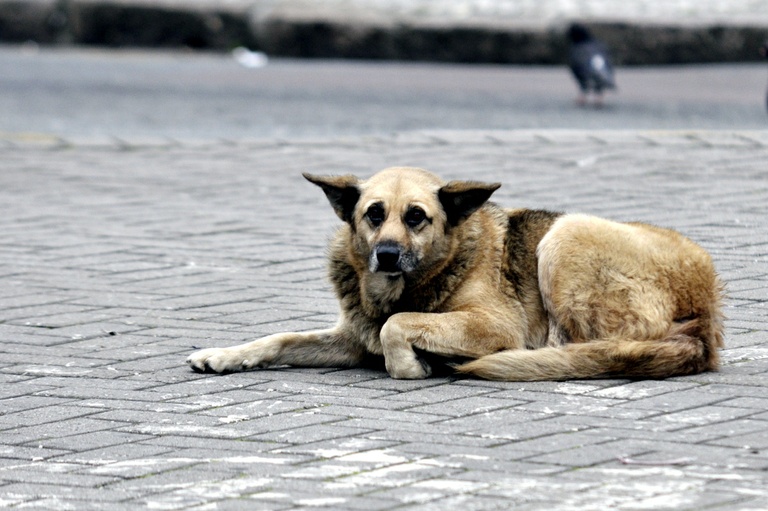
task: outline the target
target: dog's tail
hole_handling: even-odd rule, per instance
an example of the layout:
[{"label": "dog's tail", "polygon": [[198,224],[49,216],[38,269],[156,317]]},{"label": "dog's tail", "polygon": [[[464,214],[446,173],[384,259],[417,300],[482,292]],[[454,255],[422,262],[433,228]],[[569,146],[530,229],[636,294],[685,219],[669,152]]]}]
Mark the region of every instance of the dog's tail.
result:
[{"label": "dog's tail", "polygon": [[562,347],[548,347],[532,350],[508,350],[485,356],[457,367],[458,372],[492,380],[509,381],[530,381],[617,377],[658,379],[668,377],[695,374],[708,370],[716,370],[719,362],[717,348],[722,346],[722,327],[714,322],[700,318],[674,324],[663,339],[639,341],[615,340],[595,340],[587,342],[568,344]]}]

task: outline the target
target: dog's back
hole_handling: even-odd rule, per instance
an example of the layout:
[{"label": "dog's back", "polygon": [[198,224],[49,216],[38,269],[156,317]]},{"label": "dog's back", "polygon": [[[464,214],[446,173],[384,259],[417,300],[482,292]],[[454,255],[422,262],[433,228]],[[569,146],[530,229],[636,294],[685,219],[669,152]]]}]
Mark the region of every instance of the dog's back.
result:
[{"label": "dog's back", "polygon": [[[536,278],[538,293],[548,325],[548,347],[536,350],[510,350],[487,356],[461,366],[460,371],[491,379],[512,380],[541,380],[596,377],[612,375],[652,378],[691,374],[718,368],[717,348],[723,345],[723,327],[721,305],[723,290],[710,257],[703,249],[677,232],[639,223],[623,224],[585,215],[563,215],[552,221],[548,230],[541,238],[536,237],[526,243],[536,242]],[[513,226],[510,233],[510,246],[526,246]],[[523,274],[531,269],[522,260]]]}]

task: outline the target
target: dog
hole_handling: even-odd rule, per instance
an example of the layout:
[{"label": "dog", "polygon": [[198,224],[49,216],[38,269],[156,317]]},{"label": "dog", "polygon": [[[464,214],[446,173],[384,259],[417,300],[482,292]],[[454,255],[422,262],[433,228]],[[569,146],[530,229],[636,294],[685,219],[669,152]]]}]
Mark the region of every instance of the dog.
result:
[{"label": "dog", "polygon": [[723,347],[722,285],[708,252],[678,232],[642,223],[621,223],[583,214],[569,214],[533,209],[505,209],[488,200],[501,184],[470,181],[445,181],[419,168],[396,167],[383,170],[364,181],[354,176],[303,176],[322,189],[343,224],[329,244],[329,275],[341,307],[339,322],[331,329],[271,335],[239,346],[205,349],[193,353],[186,362],[195,370],[221,373],[284,365],[304,367],[357,367],[373,356],[383,360],[388,374],[395,379],[422,379],[432,374],[428,354],[449,360],[456,373],[500,381],[562,380],[608,377],[656,379],[718,370],[718,348]]}]

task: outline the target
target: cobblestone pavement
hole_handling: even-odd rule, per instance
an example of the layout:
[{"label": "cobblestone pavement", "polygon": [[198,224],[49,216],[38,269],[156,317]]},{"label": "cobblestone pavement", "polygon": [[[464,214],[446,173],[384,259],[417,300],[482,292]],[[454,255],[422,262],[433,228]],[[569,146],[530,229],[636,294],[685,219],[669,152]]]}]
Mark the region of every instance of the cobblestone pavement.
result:
[{"label": "cobblestone pavement", "polygon": [[[766,309],[768,234],[766,227],[768,132],[422,132],[370,138],[182,143],[165,140],[80,140],[6,137],[0,141],[0,230],[0,507],[56,509],[216,509],[281,510],[322,507],[339,510],[640,509],[765,509],[768,483],[768,315]],[[336,306],[324,277],[324,244],[337,221],[321,192],[301,179],[300,172],[368,174],[392,164],[424,166],[447,177],[502,181],[496,200],[505,204],[587,212],[619,219],[636,219],[678,228],[710,250],[729,289],[727,339],[721,372],[661,381],[598,380],[561,383],[501,383],[443,377],[420,381],[396,381],[373,369],[333,370],[280,369],[222,376],[194,374],[183,360],[196,347],[220,346],[287,329],[307,329],[334,322]]]}]

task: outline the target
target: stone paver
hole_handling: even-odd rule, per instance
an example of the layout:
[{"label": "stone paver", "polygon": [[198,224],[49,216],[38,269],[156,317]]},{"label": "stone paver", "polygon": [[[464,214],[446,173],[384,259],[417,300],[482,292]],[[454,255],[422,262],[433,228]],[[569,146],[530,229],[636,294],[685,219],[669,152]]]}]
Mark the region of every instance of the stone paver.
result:
[{"label": "stone paver", "polygon": [[[768,238],[766,227],[768,132],[656,132],[504,131],[500,132],[425,132],[347,139],[226,141],[196,144],[164,140],[2,139],[0,188],[0,507],[51,509],[436,509],[599,509],[764,510],[768,489],[768,315],[766,309]],[[726,349],[721,372],[663,381],[598,380],[557,383],[501,383],[443,377],[420,381],[395,381],[374,369],[280,369],[219,376],[194,374],[183,361],[194,348],[224,345],[283,330],[312,328],[334,322],[336,307],[323,273],[325,242],[337,222],[323,195],[301,178],[299,172],[368,174],[393,164],[424,166],[447,177],[502,181],[496,200],[509,206],[542,207],[651,222],[680,229],[710,250],[729,289]]]}]

